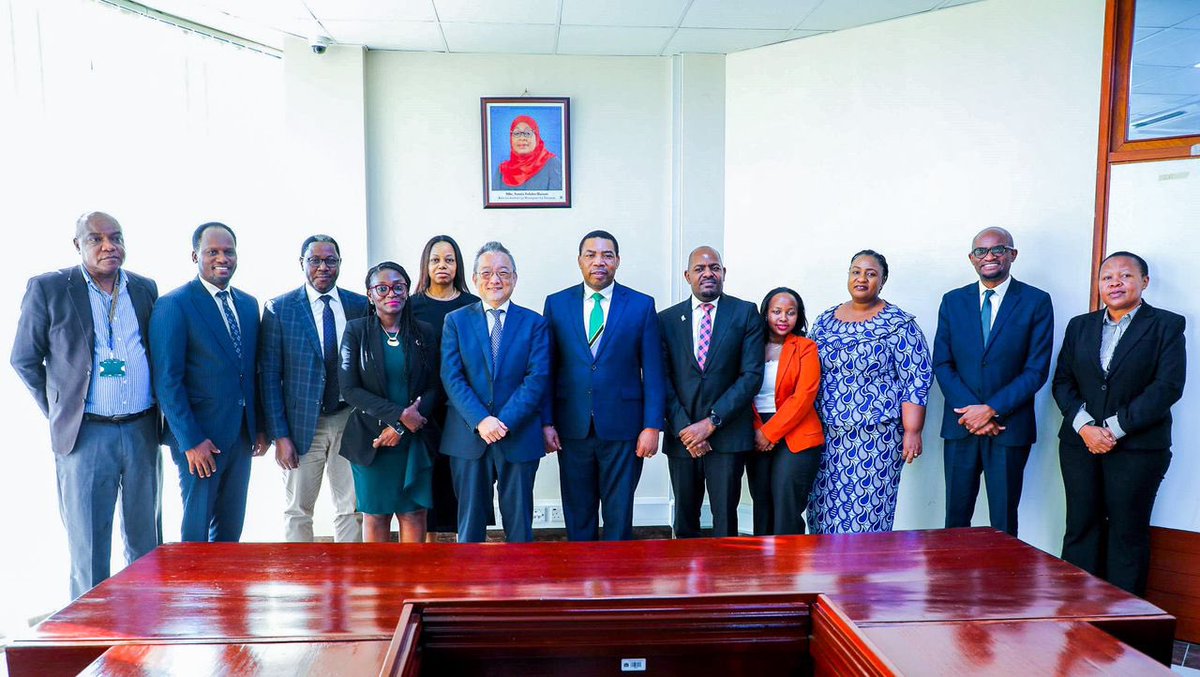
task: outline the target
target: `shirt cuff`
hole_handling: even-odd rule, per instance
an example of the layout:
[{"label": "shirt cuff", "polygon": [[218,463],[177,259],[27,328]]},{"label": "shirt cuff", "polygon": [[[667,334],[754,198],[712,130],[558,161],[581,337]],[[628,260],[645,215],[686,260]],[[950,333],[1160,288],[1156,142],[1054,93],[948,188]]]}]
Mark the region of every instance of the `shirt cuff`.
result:
[{"label": "shirt cuff", "polygon": [[1073,420],[1072,426],[1077,433],[1086,425],[1094,424],[1094,419],[1088,414],[1085,407],[1081,406],[1079,411]]},{"label": "shirt cuff", "polygon": [[1113,434],[1116,439],[1120,439],[1124,437],[1126,433],[1121,427],[1118,420],[1118,416],[1115,414],[1105,420],[1105,425]]}]

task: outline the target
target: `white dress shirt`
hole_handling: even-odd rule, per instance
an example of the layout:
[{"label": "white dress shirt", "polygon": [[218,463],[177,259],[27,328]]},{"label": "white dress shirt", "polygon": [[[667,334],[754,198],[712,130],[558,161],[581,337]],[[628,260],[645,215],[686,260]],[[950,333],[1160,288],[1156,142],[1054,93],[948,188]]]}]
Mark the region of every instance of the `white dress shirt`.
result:
[{"label": "white dress shirt", "polygon": [[[590,319],[595,300],[591,297],[597,292],[585,284],[583,286],[583,325],[585,338],[589,337]],[[598,291],[602,296],[600,301],[600,305],[603,315],[602,326],[606,326],[610,310],[615,283],[611,283],[605,288]],[[599,346],[599,342],[603,339],[603,332],[597,339],[594,349]]]},{"label": "white dress shirt", "polygon": [[234,295],[232,285],[228,286],[226,290],[221,290],[201,277],[200,280],[204,287],[212,297],[217,307],[218,313],[232,338],[232,331],[229,325],[229,319],[225,312],[221,299],[216,296],[221,291],[229,291],[228,301],[234,320],[238,325],[239,333],[240,331],[240,319],[237,314],[237,309],[234,300]]},{"label": "white dress shirt", "polygon": [[[992,311],[990,324],[988,325],[994,328],[996,319],[1005,296],[1012,280],[1011,275],[1002,282],[990,290],[994,292],[991,298],[991,307]],[[979,307],[982,312],[984,293],[988,288],[980,281],[978,284]]]},{"label": "white dress shirt", "polygon": [[[699,352],[699,339],[700,323],[704,315],[704,311],[701,307],[704,303],[708,303],[712,305],[711,316],[714,330],[715,328],[715,321],[718,310],[717,306],[721,296],[708,302],[702,301],[693,295],[692,300],[693,317],[692,324],[692,334],[694,355],[698,358]],[[710,349],[711,347],[711,335],[710,337]]]},{"label": "white dress shirt", "polygon": [[[490,312],[493,308],[485,302],[482,302],[481,305],[484,311],[489,335],[491,334],[494,325],[496,321],[496,315]],[[511,300],[507,300],[496,309],[502,311],[504,319],[501,320],[501,329],[502,332],[507,320],[507,314],[511,304]]]},{"label": "white dress shirt", "polygon": [[[325,303],[319,298],[323,295],[310,285],[305,283],[305,288],[317,331],[319,345],[324,346],[324,313]],[[333,313],[336,328],[335,345],[340,347],[341,341],[347,321],[337,288],[335,287],[326,294],[331,298],[329,305]]]}]

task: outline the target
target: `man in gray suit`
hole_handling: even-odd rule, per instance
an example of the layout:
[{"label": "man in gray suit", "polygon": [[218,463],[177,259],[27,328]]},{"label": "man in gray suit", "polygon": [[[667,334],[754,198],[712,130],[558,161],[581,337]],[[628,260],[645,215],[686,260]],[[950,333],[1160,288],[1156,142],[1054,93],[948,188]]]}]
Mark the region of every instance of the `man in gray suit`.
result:
[{"label": "man in gray suit", "polygon": [[126,562],[132,562],[161,544],[159,418],[152,392],[147,336],[150,311],[159,294],[153,280],[123,270],[125,247],[121,226],[112,216],[94,211],[78,218],[74,243],[83,263],[31,278],[22,305],[10,362],[50,422],[51,444],[55,455],[60,513],[66,528],[71,561],[71,595],[77,597],[110,576],[112,530],[116,501],[120,493]]}]

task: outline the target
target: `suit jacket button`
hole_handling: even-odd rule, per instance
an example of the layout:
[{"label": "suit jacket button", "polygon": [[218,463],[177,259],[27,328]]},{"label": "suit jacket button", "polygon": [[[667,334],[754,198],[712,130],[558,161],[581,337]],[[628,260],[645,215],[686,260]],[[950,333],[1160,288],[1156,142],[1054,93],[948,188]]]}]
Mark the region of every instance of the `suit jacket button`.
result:
[{"label": "suit jacket button", "polygon": [[591,367],[592,372],[597,370],[597,365],[593,364]]},{"label": "suit jacket button", "polygon": [[1107,385],[1103,384],[1099,387],[1102,391],[1106,391],[1107,389]]},{"label": "suit jacket button", "polygon": [[245,405],[244,399],[239,399],[238,403],[239,407],[244,407]]}]

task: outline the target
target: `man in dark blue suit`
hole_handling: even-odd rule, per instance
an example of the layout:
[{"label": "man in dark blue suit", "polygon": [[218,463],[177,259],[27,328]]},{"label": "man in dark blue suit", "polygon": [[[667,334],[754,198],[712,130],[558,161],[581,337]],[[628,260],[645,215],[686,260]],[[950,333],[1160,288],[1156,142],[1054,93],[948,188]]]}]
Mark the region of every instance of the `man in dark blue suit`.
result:
[{"label": "man in dark blue suit", "polygon": [[483,542],[491,509],[493,483],[498,485],[502,520],[508,542],[532,541],[533,483],[544,450],[540,418],[542,402],[549,384],[549,339],[545,320],[535,312],[510,302],[517,278],[515,262],[508,250],[498,242],[488,242],[476,254],[473,279],[483,303],[464,307],[447,315],[443,329],[441,375],[450,405],[440,451],[450,457],[453,484],[459,503],[458,542]]},{"label": "man in dark blue suit", "polygon": [[1016,537],[1018,528],[1018,507],[1026,462],[1036,435],[1034,396],[1047,380],[1053,341],[1053,310],[1049,294],[1010,277],[1010,269],[1017,256],[1011,234],[1001,228],[986,228],[975,237],[968,256],[978,274],[979,281],[946,293],[941,303],[934,347],[934,371],[946,401],[940,435],[944,438],[946,486],[946,527],[970,527],[982,472],[986,482],[991,525]]},{"label": "man in dark blue suit", "polygon": [[338,454],[350,409],[339,395],[338,369],[341,340],[347,321],[367,315],[367,297],[336,286],[341,264],[340,247],[330,235],[312,235],[302,243],[300,265],[308,284],[268,301],[263,312],[259,353],[260,384],[266,431],[275,444],[277,464],[285,471],[285,539],[290,542],[311,542],[313,538],[313,514],[323,477],[327,477],[335,505],[334,536],[336,542],[360,542],[362,538],[362,515],[357,512],[352,473],[349,461]]},{"label": "man in dark blue suit", "polygon": [[154,389],[166,422],[165,440],[178,467],[183,502],[182,541],[238,541],[243,527],[251,457],[263,454],[269,445],[262,430],[256,387],[256,360],[259,318],[257,300],[229,284],[237,266],[236,236],[226,224],[212,222],[199,225],[192,237],[192,261],[198,265],[199,277],[161,297],[151,316],[150,336]]},{"label": "man in dark blue suit", "polygon": [[578,260],[584,282],[551,295],[546,300],[543,315],[550,329],[553,383],[545,399],[542,416],[546,452],[558,454],[563,507],[568,539],[581,541],[596,540],[601,536],[596,511],[602,510],[605,540],[631,540],[634,496],[644,460],[657,452],[665,405],[665,375],[657,316],[651,297],[614,282],[620,259],[616,237],[599,229],[586,234],[580,242]]}]

